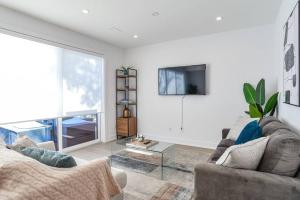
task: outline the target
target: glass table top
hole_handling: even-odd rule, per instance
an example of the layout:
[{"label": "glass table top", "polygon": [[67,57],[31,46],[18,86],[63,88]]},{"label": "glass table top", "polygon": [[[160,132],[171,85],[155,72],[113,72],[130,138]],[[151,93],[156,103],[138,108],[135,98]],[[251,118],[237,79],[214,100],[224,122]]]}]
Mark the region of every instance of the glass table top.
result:
[{"label": "glass table top", "polygon": [[134,139],[130,138],[131,139],[125,138],[127,139],[120,139],[115,142],[115,145],[120,145],[124,147],[132,149],[136,149],[146,151],[148,151],[160,153],[164,153],[164,151],[165,151],[169,148],[175,144],[164,142],[162,142],[158,141],[158,143],[146,149],[140,148],[138,147],[126,146],[126,144],[131,142]]}]

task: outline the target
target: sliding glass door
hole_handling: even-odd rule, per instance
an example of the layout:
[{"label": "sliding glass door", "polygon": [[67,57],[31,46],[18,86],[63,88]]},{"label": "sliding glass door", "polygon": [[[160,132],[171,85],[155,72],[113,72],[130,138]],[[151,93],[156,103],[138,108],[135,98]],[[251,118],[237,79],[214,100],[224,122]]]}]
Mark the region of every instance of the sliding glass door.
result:
[{"label": "sliding glass door", "polygon": [[26,135],[37,142],[54,141],[56,145],[57,149],[61,149],[71,147],[100,139],[100,113],[102,113],[103,83],[103,58],[97,55],[93,55],[88,52],[76,51],[49,45],[0,33],[0,90],[1,94],[0,103],[0,137],[8,144],[12,144],[19,135]]}]

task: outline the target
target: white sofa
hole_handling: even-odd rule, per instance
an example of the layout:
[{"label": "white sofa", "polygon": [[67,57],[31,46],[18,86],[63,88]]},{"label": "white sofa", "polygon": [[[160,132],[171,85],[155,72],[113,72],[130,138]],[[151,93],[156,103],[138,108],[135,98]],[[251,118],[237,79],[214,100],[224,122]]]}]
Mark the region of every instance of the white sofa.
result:
[{"label": "white sofa", "polygon": [[[111,167],[111,170],[114,177],[117,182],[122,189],[124,189],[127,183],[127,176],[125,172],[123,170]],[[47,142],[45,142],[37,144],[39,148],[42,148],[55,151],[56,150],[55,147],[54,143],[51,141]],[[77,165],[83,165],[87,163],[88,163],[88,161],[74,157],[75,161],[76,161]],[[112,200],[123,200],[124,198],[124,194],[122,191],[122,193],[113,197]],[[105,159],[110,163],[108,159],[109,158],[102,158]]]}]

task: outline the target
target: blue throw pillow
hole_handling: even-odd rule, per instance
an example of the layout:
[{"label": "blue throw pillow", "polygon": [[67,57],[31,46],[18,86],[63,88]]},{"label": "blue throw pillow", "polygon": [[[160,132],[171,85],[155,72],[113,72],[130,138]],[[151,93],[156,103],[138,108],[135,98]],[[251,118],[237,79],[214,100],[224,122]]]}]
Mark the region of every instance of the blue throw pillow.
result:
[{"label": "blue throw pillow", "polygon": [[24,155],[32,158],[40,162],[49,166],[61,168],[68,168],[72,167],[77,166],[75,159],[72,156],[68,155],[58,152],[34,147],[25,147],[18,146],[11,148],[14,150]]},{"label": "blue throw pillow", "polygon": [[262,137],[262,130],[257,121],[253,121],[249,123],[248,123],[242,131],[239,136],[235,142],[235,144],[242,144],[255,139]]}]

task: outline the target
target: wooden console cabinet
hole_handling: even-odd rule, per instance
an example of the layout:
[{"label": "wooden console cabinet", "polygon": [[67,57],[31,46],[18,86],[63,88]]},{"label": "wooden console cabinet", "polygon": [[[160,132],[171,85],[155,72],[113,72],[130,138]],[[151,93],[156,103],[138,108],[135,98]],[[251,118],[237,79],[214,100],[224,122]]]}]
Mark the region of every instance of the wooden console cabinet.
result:
[{"label": "wooden console cabinet", "polygon": [[119,117],[118,119],[117,117],[117,123],[116,128],[117,126],[117,132],[119,136],[124,136],[129,137],[127,136],[132,136],[136,135],[137,132],[136,127],[136,117],[132,117],[128,118]]}]

